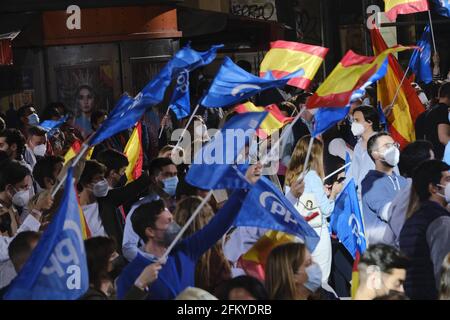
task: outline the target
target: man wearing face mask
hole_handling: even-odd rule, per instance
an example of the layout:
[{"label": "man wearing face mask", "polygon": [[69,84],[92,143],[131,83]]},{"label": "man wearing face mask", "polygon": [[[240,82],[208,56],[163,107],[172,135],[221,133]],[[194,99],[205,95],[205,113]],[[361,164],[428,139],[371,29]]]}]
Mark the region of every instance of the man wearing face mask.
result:
[{"label": "man wearing face mask", "polygon": [[47,151],[47,142],[46,131],[41,128],[36,126],[33,126],[28,129],[28,137],[25,151],[24,156],[25,160],[30,166],[32,168],[34,167],[38,159],[44,157]]},{"label": "man wearing face mask", "polygon": [[365,251],[358,264],[358,270],[359,284],[354,300],[372,300],[378,297],[384,296],[391,291],[395,291],[400,293],[404,292],[403,284],[407,274],[406,270],[410,263],[407,258],[396,248],[383,244],[371,246]]},{"label": "man wearing face mask", "polygon": [[39,125],[40,121],[39,116],[37,115],[35,107],[31,105],[27,105],[20,107],[17,111],[17,115],[19,119],[19,128],[18,128],[27,139],[28,136],[28,130],[31,126],[35,126]]},{"label": "man wearing face mask", "polygon": [[384,132],[380,132],[371,137],[367,144],[367,151],[370,157],[375,162],[375,170],[370,170],[362,181],[362,206],[366,238],[370,245],[384,242],[384,239],[393,239],[392,231],[387,224],[389,208],[394,197],[405,189],[407,182],[405,178],[395,173],[394,168],[398,164],[400,156],[400,152],[397,145],[389,134]]},{"label": "man wearing face mask", "polygon": [[145,190],[149,183],[149,177],[144,171],[140,178],[130,183],[124,187],[111,189],[105,177],[107,169],[104,165],[94,160],[87,160],[85,166],[78,183],[78,188],[80,199],[80,203],[92,236],[107,236],[115,239],[118,243],[122,243],[123,234],[124,218],[116,209],[125,203],[131,198],[139,197],[137,196]]},{"label": "man wearing face mask", "polygon": [[[164,300],[173,299],[181,292],[189,286],[194,286],[194,278],[196,262],[202,255],[220,240],[231,226],[239,211],[246,194],[245,190],[236,190],[226,203],[206,226],[197,232],[179,242],[170,253],[166,262],[160,271],[158,278],[149,289],[149,299]],[[180,230],[180,226],[175,223],[172,214],[166,207],[162,199],[143,204],[137,208],[131,219],[133,229],[145,243],[143,248],[132,262],[125,267],[117,281],[117,297],[122,300],[129,289],[135,282],[141,272],[145,267],[161,258]]]},{"label": "man wearing face mask", "polygon": [[132,225],[132,218],[136,209],[143,204],[151,202],[158,199],[163,199],[168,205],[169,210],[175,210],[175,193],[178,185],[177,168],[169,158],[156,158],[150,163],[149,170],[151,183],[149,189],[149,194],[133,204],[126,218],[122,247],[123,255],[128,261],[132,261],[136,256],[139,250],[144,246],[143,242],[135,231]]},{"label": "man wearing face mask", "polygon": [[361,106],[354,109],[353,114],[353,120],[351,126],[351,132],[358,140],[355,146],[352,158],[352,162],[349,171],[350,176],[353,177],[358,188],[358,194],[361,195],[361,182],[369,171],[375,169],[375,165],[367,152],[367,143],[369,139],[379,131],[380,126],[378,113],[372,106]]},{"label": "man wearing face mask", "polygon": [[0,262],[8,260],[8,246],[15,235],[23,231],[38,231],[40,226],[40,216],[34,212],[28,215],[24,222],[20,225],[17,207],[22,207],[26,206],[33,195],[31,175],[28,169],[20,164],[16,161],[6,163],[2,164],[2,169],[0,172],[0,256]]},{"label": "man wearing face mask", "polygon": [[414,299],[426,300],[431,299],[435,301],[438,297],[438,292],[441,269],[444,258],[450,250],[450,213],[445,209],[450,201],[450,166],[440,160],[428,160],[419,165],[413,174],[412,181],[414,193],[412,193],[405,223],[400,233],[400,248],[411,261],[406,277],[405,286],[405,293],[409,298]]}]

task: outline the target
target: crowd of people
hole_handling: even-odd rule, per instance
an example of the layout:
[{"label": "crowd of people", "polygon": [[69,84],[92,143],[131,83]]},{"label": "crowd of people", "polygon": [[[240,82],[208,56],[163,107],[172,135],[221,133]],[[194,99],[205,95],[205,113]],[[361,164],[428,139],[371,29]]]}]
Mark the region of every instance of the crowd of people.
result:
[{"label": "crowd of people", "polygon": [[[222,190],[222,196],[215,195],[201,210],[164,262],[160,259],[208,192],[185,182],[190,163],[175,164],[172,158],[173,145],[169,144],[171,130],[184,125],[169,115],[163,118],[156,107],[149,110],[142,121],[144,164],[140,177],[129,182],[125,173],[130,161],[123,152],[131,132],[124,131],[95,146],[87,160],[83,158],[75,167],[75,176],[80,205],[90,233],[85,242],[90,288],[81,299],[93,300],[124,299],[328,300],[350,298],[350,287],[355,288],[354,299],[450,299],[450,162],[450,82],[441,82],[431,98],[418,91],[426,110],[416,123],[416,140],[400,150],[397,143],[382,124],[373,97],[374,89],[368,91],[366,97],[353,103],[348,116],[325,134],[313,141],[307,173],[302,175],[310,139],[309,130],[313,114],[307,111],[300,121],[285,130],[292,130],[289,144],[285,143],[276,176],[284,193],[300,214],[304,208],[302,199],[308,198],[317,209],[318,215],[307,221],[321,240],[311,253],[305,244],[294,238],[271,248],[260,264],[264,274],[256,274],[244,266],[241,258],[269,230],[232,226],[248,190]],[[27,105],[0,117],[0,298],[6,293],[11,283],[24,265],[57,211],[63,192],[52,193],[72,163],[65,156],[76,141],[82,141],[95,131],[107,117],[107,111],[91,109],[92,96],[87,88],[80,88],[80,99],[86,102],[83,117],[71,118],[56,130],[47,131],[39,125],[44,120],[58,120],[67,115],[65,105],[53,102],[38,115],[36,106]],[[328,222],[334,211],[335,202],[349,177],[354,179],[363,217],[365,237],[369,246],[357,262],[358,277],[352,281],[353,259],[329,228]],[[188,129],[193,135],[200,130],[202,143],[208,141],[204,128],[218,128],[233,115],[206,109],[199,112]],[[310,94],[304,92],[288,103],[279,103],[280,110],[289,116],[300,109]],[[254,184],[261,176],[261,164],[255,162],[246,172],[247,179]],[[350,168],[325,180],[325,175],[344,165],[346,152],[352,155]],[[158,138],[161,126],[164,133]]]}]

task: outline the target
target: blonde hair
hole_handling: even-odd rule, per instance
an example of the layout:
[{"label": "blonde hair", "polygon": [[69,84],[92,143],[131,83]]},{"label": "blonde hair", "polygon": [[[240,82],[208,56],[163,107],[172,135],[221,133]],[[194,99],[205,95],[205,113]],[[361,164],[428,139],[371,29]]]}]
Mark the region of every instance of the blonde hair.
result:
[{"label": "blonde hair", "polygon": [[[217,267],[217,262],[213,265],[211,265],[212,255],[213,252],[221,260],[220,264],[224,266],[227,273],[231,275],[231,267],[224,255],[221,243],[218,242],[201,256],[196,265],[195,282],[197,287],[207,290],[211,290],[214,282],[218,279],[210,279],[211,269]],[[192,215],[197,207],[199,206],[203,199],[198,196],[191,196],[178,202],[174,214],[174,220],[181,226],[185,225],[188,220]],[[184,236],[187,237],[202,229],[215,216],[212,207],[207,203],[187,229]]]},{"label": "blonde hair", "polygon": [[[304,162],[305,162],[311,136],[303,136],[297,143],[292,154],[286,174],[285,185],[290,186],[298,177],[302,173],[304,169]],[[323,152],[323,144],[319,139],[314,138],[314,140],[308,165],[307,164],[307,168],[316,171],[319,176],[323,179],[324,177]]]},{"label": "blonde hair", "polygon": [[287,243],[276,247],[271,251],[268,257],[265,268],[265,284],[269,295],[269,299],[282,300],[291,300],[296,299],[297,293],[297,289],[295,283],[294,276],[303,263],[305,258],[305,252],[306,248],[304,244],[300,243]]}]

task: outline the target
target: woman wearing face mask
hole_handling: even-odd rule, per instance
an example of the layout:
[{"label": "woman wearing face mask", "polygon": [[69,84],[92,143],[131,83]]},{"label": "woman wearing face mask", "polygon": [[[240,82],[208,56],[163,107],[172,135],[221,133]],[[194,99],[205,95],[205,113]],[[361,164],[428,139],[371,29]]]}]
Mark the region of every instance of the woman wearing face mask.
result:
[{"label": "woman wearing face mask", "polygon": [[92,236],[108,236],[114,239],[118,243],[122,243],[123,234],[124,218],[121,212],[118,208],[130,199],[137,198],[147,187],[150,181],[147,174],[143,172],[140,178],[130,183],[124,187],[111,189],[105,177],[106,167],[102,164],[94,160],[87,160],[85,166],[78,183],[78,188],[80,199],[80,203],[87,222],[88,227]]},{"label": "woman wearing face mask", "polygon": [[355,146],[353,154],[352,161],[349,171],[350,177],[353,177],[358,188],[359,197],[361,190],[361,182],[369,171],[375,169],[375,163],[372,161],[367,152],[367,143],[370,137],[372,137],[380,129],[379,116],[376,110],[370,106],[360,106],[353,110],[353,121],[351,126],[351,130],[354,136],[358,138],[358,142]]},{"label": "woman wearing face mask", "polygon": [[[87,260],[89,275],[89,289],[80,300],[115,300],[114,276],[112,274],[114,267],[114,262],[119,258],[114,240],[106,237],[94,237],[85,240],[85,245]],[[142,288],[135,285],[128,293],[127,298],[135,300],[143,299],[148,295],[143,288],[150,285],[153,281],[157,279],[158,272],[161,268],[161,264],[155,263],[148,266],[141,274],[137,282]]]},{"label": "woman wearing face mask", "polygon": [[322,298],[326,300],[330,293],[321,288],[321,274],[320,267],[312,261],[311,256],[305,245],[301,243],[287,243],[276,247],[271,251],[267,259],[265,270],[265,282],[268,293],[271,300],[306,300]]},{"label": "woman wearing face mask", "polygon": [[[342,183],[334,183],[328,196],[323,183],[324,174],[323,155],[323,145],[321,141],[314,139],[309,162],[306,170],[304,170],[304,165],[310,139],[308,135],[299,140],[295,148],[286,174],[285,189],[287,197],[296,208],[305,218],[313,228],[320,238],[319,244],[312,253],[312,257],[319,265],[322,271],[322,282],[327,284],[331,269],[331,240],[329,232],[327,219],[332,213],[334,209],[336,197],[342,189]],[[298,181],[300,176],[304,171],[304,190],[302,195],[294,195],[291,189]]]}]

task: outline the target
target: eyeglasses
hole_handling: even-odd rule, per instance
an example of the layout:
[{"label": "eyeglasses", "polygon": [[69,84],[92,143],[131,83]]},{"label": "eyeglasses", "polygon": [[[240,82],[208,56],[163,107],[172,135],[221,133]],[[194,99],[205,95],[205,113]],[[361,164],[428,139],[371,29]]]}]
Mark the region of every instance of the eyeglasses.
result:
[{"label": "eyeglasses", "polygon": [[375,150],[378,150],[384,147],[387,149],[393,146],[394,147],[398,149],[400,147],[399,143],[395,142],[393,143],[387,143]]}]

